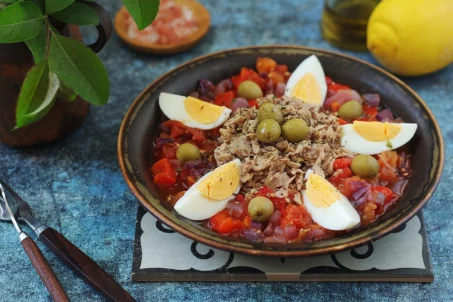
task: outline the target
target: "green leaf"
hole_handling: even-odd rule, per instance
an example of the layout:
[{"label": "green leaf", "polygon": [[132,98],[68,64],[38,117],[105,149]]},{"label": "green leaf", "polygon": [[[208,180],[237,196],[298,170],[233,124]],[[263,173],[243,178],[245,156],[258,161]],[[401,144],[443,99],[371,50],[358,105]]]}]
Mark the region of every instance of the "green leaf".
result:
[{"label": "green leaf", "polygon": [[53,105],[55,98],[55,96],[59,86],[59,82],[57,77],[54,73],[50,71],[47,59],[45,59],[30,69],[26,76],[21,89],[16,109],[16,129],[17,129],[35,122],[39,120],[47,114]]},{"label": "green leaf", "polygon": [[42,28],[44,21],[43,15],[39,8],[34,4],[30,2],[20,2],[11,5],[0,11],[0,43],[13,43],[20,42],[31,39],[38,35]]},{"label": "green leaf", "polygon": [[94,105],[103,105],[108,101],[110,85],[107,73],[102,63],[95,53],[81,42],[61,36],[53,35],[51,39],[49,55],[49,60],[51,68],[62,82],[85,100]]},{"label": "green leaf", "polygon": [[45,10],[47,14],[51,14],[62,10],[64,9],[73,3],[76,0],[46,0],[45,3]]},{"label": "green leaf", "polygon": [[159,8],[159,0],[121,0],[131,15],[137,25],[137,27],[141,30],[145,28],[150,25],[155,18],[158,12]]},{"label": "green leaf", "polygon": [[57,98],[60,100],[70,102],[74,101],[76,99],[77,95],[73,90],[68,87],[63,83],[60,83],[60,87],[58,92],[57,94]]},{"label": "green leaf", "polygon": [[32,39],[25,41],[26,45],[27,45],[32,53],[33,57],[35,63],[38,63],[44,58],[46,49],[46,30],[43,28],[39,34],[35,37]]},{"label": "green leaf", "polygon": [[45,0],[31,0],[31,2],[32,2],[39,7],[42,13],[44,14],[45,12]]},{"label": "green leaf", "polygon": [[79,2],[75,2],[65,9],[51,15],[58,20],[65,23],[69,24],[82,25],[99,25],[99,18],[94,9],[87,5]]}]

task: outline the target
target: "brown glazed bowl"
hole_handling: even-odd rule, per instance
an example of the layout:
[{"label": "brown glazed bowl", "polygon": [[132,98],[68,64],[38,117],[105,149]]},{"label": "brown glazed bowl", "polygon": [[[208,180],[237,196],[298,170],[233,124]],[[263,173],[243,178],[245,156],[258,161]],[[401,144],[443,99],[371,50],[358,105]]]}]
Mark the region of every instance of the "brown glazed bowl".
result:
[{"label": "brown glazed bowl", "polygon": [[[318,49],[293,46],[256,46],[222,51],[194,59],[161,76],[143,91],[134,102],[124,118],[119,135],[118,148],[119,163],[124,177],[131,190],[147,210],[174,230],[194,240],[215,248],[250,255],[278,257],[305,257],[337,252],[359,246],[381,238],[409,220],[426,204],[433,194],[441,178],[444,164],[444,145],[440,129],[431,111],[421,98],[409,87],[392,75],[366,62],[341,54]],[[205,77],[215,83],[238,72],[242,66],[253,67],[258,56],[267,56],[273,58],[280,64],[286,64],[292,71],[303,59],[313,54],[317,55],[321,62],[326,73],[336,81],[348,85],[361,92],[379,93],[384,104],[389,107],[406,122],[418,123],[418,129],[409,146],[413,164],[413,174],[402,197],[394,207],[372,224],[351,231],[342,236],[311,243],[280,245],[272,245],[261,243],[251,243],[242,239],[224,237],[194,222],[179,216],[158,194],[148,170],[151,164],[149,155],[153,149],[152,140],[157,127],[164,119],[158,105],[159,93],[164,92],[186,95],[195,88],[198,80]]]}]

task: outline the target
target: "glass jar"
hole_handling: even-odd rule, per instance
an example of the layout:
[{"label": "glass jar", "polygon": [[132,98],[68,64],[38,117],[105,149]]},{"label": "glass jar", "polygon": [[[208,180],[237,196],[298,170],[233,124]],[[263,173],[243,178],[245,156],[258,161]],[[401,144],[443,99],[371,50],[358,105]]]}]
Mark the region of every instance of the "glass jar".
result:
[{"label": "glass jar", "polygon": [[364,51],[366,50],[366,33],[368,20],[372,12],[380,0],[324,0],[324,9],[321,23],[321,27],[323,38],[330,43],[338,47],[351,50]]}]

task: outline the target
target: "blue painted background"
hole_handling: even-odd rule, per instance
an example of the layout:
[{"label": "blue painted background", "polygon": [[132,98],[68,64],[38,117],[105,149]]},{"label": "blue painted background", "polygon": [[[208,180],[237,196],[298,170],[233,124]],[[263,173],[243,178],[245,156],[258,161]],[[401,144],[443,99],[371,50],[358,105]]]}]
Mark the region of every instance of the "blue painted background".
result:
[{"label": "blue painted background", "polygon": [[[264,44],[294,44],[337,50],[322,40],[319,28],[322,0],[228,0],[201,0],[212,14],[212,29],[200,44],[186,53],[171,57],[159,58],[133,52],[122,45],[115,34],[100,56],[109,71],[112,88],[109,103],[106,107],[93,108],[83,126],[69,137],[49,146],[33,149],[12,149],[0,145],[0,173],[32,206],[37,217],[60,231],[115,277],[139,301],[177,301],[182,300],[207,301],[281,301],[294,300],[349,301],[353,299],[368,300],[428,301],[453,300],[452,274],[453,262],[453,213],[452,172],[453,127],[452,123],[453,103],[453,66],[431,75],[414,79],[405,79],[429,105],[439,122],[446,140],[446,166],[443,179],[435,195],[424,209],[435,272],[435,282],[430,284],[344,283],[131,283],[130,278],[137,202],[125,184],[118,168],[116,153],[117,136],[121,121],[133,99],[151,82],[161,74],[190,59],[219,50],[240,46]],[[25,255],[12,225],[0,222],[0,301],[51,301],[46,291]],[[76,277],[39,243],[73,301],[103,301],[101,297]],[[120,0],[102,0],[112,17],[120,6]],[[376,63],[368,53],[345,52],[354,56]]]}]

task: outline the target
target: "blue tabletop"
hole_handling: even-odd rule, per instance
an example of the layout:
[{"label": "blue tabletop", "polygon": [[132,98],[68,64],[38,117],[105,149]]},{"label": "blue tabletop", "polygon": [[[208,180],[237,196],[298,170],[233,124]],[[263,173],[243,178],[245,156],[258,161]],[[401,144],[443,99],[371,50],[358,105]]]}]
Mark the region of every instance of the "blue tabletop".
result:
[{"label": "blue tabletop", "polygon": [[[212,14],[212,28],[201,43],[184,54],[161,58],[137,53],[126,48],[115,34],[100,56],[110,74],[111,94],[108,106],[93,108],[83,126],[70,136],[53,144],[41,148],[15,149],[0,145],[0,173],[31,205],[37,217],[60,231],[110,273],[139,301],[177,301],[181,300],[210,301],[279,301],[296,300],[349,301],[353,299],[415,301],[453,300],[452,268],[453,236],[453,208],[451,188],[453,184],[453,127],[451,119],[453,108],[453,66],[431,75],[412,79],[404,79],[428,104],[440,124],[446,143],[446,163],[443,180],[433,197],[424,209],[436,281],[432,284],[348,283],[131,283],[131,272],[137,201],[126,185],[119,170],[116,153],[117,136],[122,119],[133,100],[147,85],[163,73],[188,60],[218,50],[241,46],[265,44],[294,44],[336,50],[322,39],[319,26],[322,9],[322,0],[228,0],[201,0]],[[22,249],[12,224],[0,223],[0,301],[51,301],[48,294]],[[97,293],[75,276],[39,243],[46,256],[73,301],[104,301]],[[119,0],[102,0],[112,17],[121,5]],[[351,55],[376,63],[369,53],[345,52]]]}]

